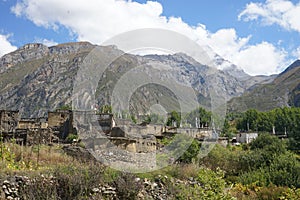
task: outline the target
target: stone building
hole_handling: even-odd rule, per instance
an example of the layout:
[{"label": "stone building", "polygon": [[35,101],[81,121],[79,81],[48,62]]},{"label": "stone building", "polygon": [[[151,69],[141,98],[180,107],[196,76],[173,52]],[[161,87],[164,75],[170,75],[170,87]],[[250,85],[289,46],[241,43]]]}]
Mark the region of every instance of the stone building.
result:
[{"label": "stone building", "polygon": [[48,127],[47,119],[41,118],[23,118],[19,120],[17,128],[20,129],[47,129]]},{"label": "stone building", "polygon": [[53,132],[48,126],[47,119],[43,118],[22,118],[18,123],[17,127],[16,132],[18,136],[25,135],[24,139],[23,144],[29,145],[38,144],[48,144],[58,139],[54,139]]},{"label": "stone building", "polygon": [[177,127],[176,132],[182,134],[186,134],[191,137],[193,138],[200,139],[208,138],[212,137],[213,133],[214,132],[210,129],[206,128],[178,128]]},{"label": "stone building", "polygon": [[65,139],[69,134],[74,133],[73,122],[73,114],[71,110],[57,110],[55,111],[49,111],[48,114],[48,127],[54,131],[57,136],[61,139]]},{"label": "stone building", "polygon": [[114,119],[113,114],[109,114],[101,113],[96,115],[97,117],[98,124],[103,132],[107,134],[110,133],[110,132],[113,128],[114,127],[116,126],[116,123]]},{"label": "stone building", "polygon": [[0,131],[7,133],[15,131],[16,127],[17,129],[19,118],[19,111],[18,111],[0,110]]}]

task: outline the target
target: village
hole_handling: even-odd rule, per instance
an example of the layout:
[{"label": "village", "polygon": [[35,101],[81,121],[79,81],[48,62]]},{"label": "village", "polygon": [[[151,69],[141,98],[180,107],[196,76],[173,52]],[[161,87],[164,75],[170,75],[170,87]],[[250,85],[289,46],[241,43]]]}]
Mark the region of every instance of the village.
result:
[{"label": "village", "polygon": [[[226,147],[230,143],[234,144],[249,143],[258,137],[258,133],[243,132],[239,133],[230,141],[225,137],[219,137],[213,134],[213,130],[209,127],[187,128],[173,126],[169,127],[162,124],[152,124],[148,123],[134,124],[131,120],[119,118],[115,118],[113,114],[106,113],[86,112],[59,109],[54,111],[48,111],[48,118],[19,118],[19,111],[4,110],[0,110],[0,131],[2,141],[10,141],[13,139],[17,144],[24,145],[45,144],[75,142],[77,140],[71,141],[65,139],[71,135],[77,135],[78,131],[85,134],[79,134],[80,138],[87,146],[95,148],[105,148],[109,145],[113,144],[120,148],[130,152],[143,153],[152,152],[158,149],[157,139],[161,139],[165,137],[170,137],[176,134],[185,134],[200,141],[207,139],[213,140]],[[98,129],[93,128],[98,126]],[[90,134],[91,130],[94,133]]]}]

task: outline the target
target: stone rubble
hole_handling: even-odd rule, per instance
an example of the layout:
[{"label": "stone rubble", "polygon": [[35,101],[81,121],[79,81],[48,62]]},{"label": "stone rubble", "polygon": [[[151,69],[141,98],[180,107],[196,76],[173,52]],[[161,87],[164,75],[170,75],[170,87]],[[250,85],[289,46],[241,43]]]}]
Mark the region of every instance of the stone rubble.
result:
[{"label": "stone rubble", "polygon": [[[173,197],[169,190],[167,182],[172,183],[175,185],[186,185],[187,188],[196,184],[199,185],[201,184],[192,178],[187,179],[189,180],[181,180],[167,177],[167,176],[158,175],[154,180],[150,180],[146,178],[140,179],[142,178],[135,178],[135,182],[141,183],[143,187],[139,192],[137,196],[138,200],[148,199],[159,200],[166,200],[173,199]],[[34,182],[36,180],[30,178],[26,176],[14,176],[3,181],[0,193],[0,199],[17,200],[22,200],[21,196],[19,193],[21,188]],[[96,199],[103,198],[111,200],[118,200],[118,193],[116,188],[109,185],[101,185],[101,183],[98,187],[92,188],[88,199],[92,200]],[[41,176],[43,179],[43,184],[56,184],[55,177],[46,177],[42,175]]]}]

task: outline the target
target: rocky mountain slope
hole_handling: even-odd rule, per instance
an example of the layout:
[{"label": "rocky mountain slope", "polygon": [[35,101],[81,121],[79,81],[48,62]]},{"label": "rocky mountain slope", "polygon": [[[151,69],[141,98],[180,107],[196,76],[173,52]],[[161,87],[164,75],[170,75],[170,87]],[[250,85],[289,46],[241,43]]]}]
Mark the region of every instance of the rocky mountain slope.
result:
[{"label": "rocky mountain slope", "polygon": [[[187,55],[180,53],[172,55],[160,55],[138,56],[124,53],[113,46],[100,47],[86,42],[81,42],[77,43],[68,43],[50,47],[45,46],[41,44],[28,44],[13,52],[3,56],[0,60],[0,109],[15,109],[20,110],[22,117],[44,116],[47,110],[52,110],[66,104],[70,104],[75,80],[80,68],[88,55],[96,48],[98,48],[98,58],[103,60],[108,59],[109,55],[117,56],[109,66],[97,66],[105,71],[100,75],[98,85],[95,93],[96,95],[95,104],[101,105],[110,103],[114,89],[120,82],[124,76],[129,73],[136,73],[136,76],[142,80],[144,78],[138,74],[143,73],[148,78],[154,76],[163,81],[170,81],[193,89],[200,103],[205,106],[210,106],[211,90],[226,100],[242,95],[252,84],[248,84],[251,77],[246,74],[242,78],[232,73],[232,70],[222,71],[203,65]],[[135,110],[139,114],[147,112],[151,106],[158,103],[171,109],[178,107],[178,97],[166,86],[156,83],[143,85],[137,88],[130,98],[130,109]],[[86,81],[90,78],[88,74],[84,74],[83,77]],[[296,90],[294,98],[298,98]],[[141,69],[137,66],[145,66]]]},{"label": "rocky mountain slope", "polygon": [[269,76],[264,75],[260,75],[252,76],[246,73],[243,69],[239,67],[227,60],[226,60],[219,55],[213,52],[211,48],[206,48],[207,52],[213,63],[218,69],[222,69],[222,71],[229,74],[239,80],[243,87],[247,89],[247,90],[255,87],[259,85],[259,84],[263,84],[272,82],[277,76],[276,74]]},{"label": "rocky mountain slope", "polygon": [[292,64],[284,71],[275,78],[272,82],[268,82],[263,84],[257,85],[246,92],[240,97],[234,98],[229,102],[229,111],[243,111],[250,108],[254,108],[263,111],[269,110],[277,107],[290,106],[300,106],[300,60],[297,60]]}]

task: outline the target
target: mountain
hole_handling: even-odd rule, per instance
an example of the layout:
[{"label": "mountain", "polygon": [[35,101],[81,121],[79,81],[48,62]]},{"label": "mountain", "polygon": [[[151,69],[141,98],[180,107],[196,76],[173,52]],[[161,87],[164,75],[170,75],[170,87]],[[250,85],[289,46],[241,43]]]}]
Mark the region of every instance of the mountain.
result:
[{"label": "mountain", "polygon": [[261,84],[272,82],[276,77],[277,75],[266,76],[262,75],[252,76],[246,73],[243,69],[239,67],[227,60],[223,58],[219,55],[213,52],[212,49],[207,47],[208,48],[204,48],[211,59],[214,66],[226,73],[227,73],[231,76],[235,77],[236,79],[240,81],[244,88],[249,89]]},{"label": "mountain", "polygon": [[[227,70],[223,71],[200,63],[183,53],[179,53],[172,55],[156,55],[138,56],[125,53],[113,46],[99,46],[91,44],[87,42],[79,42],[75,43],[69,43],[48,47],[41,44],[28,44],[11,53],[4,55],[0,60],[0,109],[14,109],[19,110],[23,117],[29,117],[44,116],[47,110],[52,110],[71,103],[73,90],[80,79],[83,83],[87,80],[98,78],[97,87],[95,88],[86,85],[93,93],[95,90],[95,105],[111,104],[112,96],[120,84],[128,74],[135,74],[131,79],[135,79],[141,83],[145,80],[153,80],[153,83],[142,84],[136,88],[129,88],[134,90],[130,99],[129,107],[137,113],[142,114],[148,112],[154,104],[161,104],[169,109],[175,109],[179,107],[178,100],[179,96],[170,89],[174,86],[180,86],[178,90],[182,91],[183,98],[186,88],[192,88],[200,104],[204,106],[210,106],[211,100],[211,92],[226,100],[242,95],[250,86],[247,82],[252,77],[239,71],[243,78]],[[96,52],[95,59],[101,62],[112,60],[112,62],[107,66],[99,64],[93,69],[87,73],[83,73],[82,66],[86,63],[91,63],[90,56]],[[127,90],[121,90],[117,100],[127,95]],[[97,74],[98,70],[102,71],[99,77]],[[294,91],[296,100],[298,92]],[[128,84],[132,82],[129,77]],[[164,86],[168,81],[170,84]],[[160,84],[155,84],[156,80]]]},{"label": "mountain", "polygon": [[292,106],[300,106],[300,60],[297,60],[289,66],[286,70],[281,73],[272,81],[257,85],[251,88],[241,96],[233,99],[228,102],[229,111],[243,111],[250,108],[254,108],[263,111],[269,110],[273,109],[277,107]]}]

